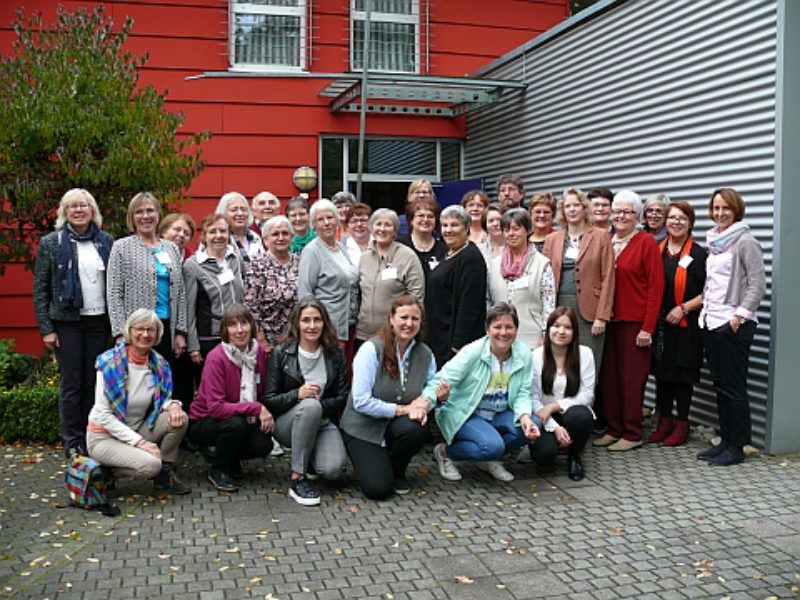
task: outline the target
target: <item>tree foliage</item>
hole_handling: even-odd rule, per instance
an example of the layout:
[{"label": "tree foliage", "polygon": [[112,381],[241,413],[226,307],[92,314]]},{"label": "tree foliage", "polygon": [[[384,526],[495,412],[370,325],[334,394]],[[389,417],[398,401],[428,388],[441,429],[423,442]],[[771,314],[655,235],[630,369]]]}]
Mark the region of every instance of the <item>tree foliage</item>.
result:
[{"label": "tree foliage", "polygon": [[26,18],[21,9],[12,23],[16,37],[11,53],[0,61],[0,197],[5,199],[0,217],[0,274],[5,262],[22,261],[30,265],[33,257],[33,242],[52,229],[56,210],[63,192],[74,187],[87,188],[95,197],[103,213],[104,228],[117,237],[123,234],[128,200],[138,191],[150,190],[167,203],[184,199],[184,191],[203,168],[200,143],[210,135],[205,132],[177,135],[185,116],[165,110],[166,90],[159,92],[151,86],[138,86],[139,69],[147,63],[148,55],[137,56],[123,49],[134,22],[129,16],[118,29],[100,7],[91,12],[81,8],[71,14],[60,6],[56,23],[45,26],[39,13]]}]

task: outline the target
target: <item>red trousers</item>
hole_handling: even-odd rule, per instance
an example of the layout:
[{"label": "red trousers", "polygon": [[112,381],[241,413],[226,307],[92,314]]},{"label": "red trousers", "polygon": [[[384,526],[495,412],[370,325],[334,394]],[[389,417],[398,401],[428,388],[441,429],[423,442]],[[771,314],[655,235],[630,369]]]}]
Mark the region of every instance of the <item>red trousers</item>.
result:
[{"label": "red trousers", "polygon": [[608,435],[632,441],[640,441],[642,436],[642,412],[644,391],[651,365],[651,346],[642,347],[636,346],[636,337],[642,326],[642,322],[629,322],[611,321],[607,327],[600,381],[601,385],[604,411]]}]

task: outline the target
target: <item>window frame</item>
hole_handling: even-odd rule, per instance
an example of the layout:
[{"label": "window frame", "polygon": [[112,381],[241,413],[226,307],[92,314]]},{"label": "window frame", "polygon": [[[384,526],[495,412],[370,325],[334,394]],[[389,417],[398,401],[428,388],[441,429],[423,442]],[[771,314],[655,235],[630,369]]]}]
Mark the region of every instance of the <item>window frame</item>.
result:
[{"label": "window frame", "polygon": [[[371,68],[369,72],[412,74],[421,74],[421,65],[421,0],[411,0],[411,14],[388,13],[371,11],[371,22],[409,24],[414,26],[414,67],[413,71],[401,70],[388,70]],[[364,67],[356,67],[354,59],[355,37],[354,39],[355,21],[366,21],[366,11],[356,11],[356,0],[350,0],[350,8],[349,63],[351,72],[362,72]],[[371,0],[363,0],[367,2]]]},{"label": "window frame", "polygon": [[[307,72],[308,68],[308,6],[311,0],[298,0],[298,6],[273,6],[229,0],[228,56],[229,70],[239,72]],[[237,14],[299,17],[299,30],[300,50],[299,65],[237,63],[235,54],[236,50],[236,39],[235,34]]]}]

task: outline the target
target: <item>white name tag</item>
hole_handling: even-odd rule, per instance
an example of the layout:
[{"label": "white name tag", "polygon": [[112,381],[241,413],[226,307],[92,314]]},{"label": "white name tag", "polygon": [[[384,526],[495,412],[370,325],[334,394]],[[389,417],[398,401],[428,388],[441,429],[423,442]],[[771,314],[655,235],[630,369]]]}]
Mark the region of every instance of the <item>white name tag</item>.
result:
[{"label": "white name tag", "polygon": [[528,288],[528,281],[526,275],[513,281],[508,284],[509,289],[513,291],[516,290],[523,290]]},{"label": "white name tag", "polygon": [[97,265],[97,271],[101,272],[106,270],[105,264],[104,264],[102,259],[98,258],[96,263]]},{"label": "white name tag", "polygon": [[254,374],[255,380],[255,384],[258,385],[261,383],[261,378],[260,373],[256,373]]},{"label": "white name tag", "polygon": [[439,262],[436,258],[437,257],[431,257],[428,262],[429,267],[431,271],[435,269],[438,266]]},{"label": "white name tag", "polygon": [[693,258],[689,255],[684,255],[680,260],[678,264],[681,268],[687,269],[689,265],[693,262]]},{"label": "white name tag", "polygon": [[235,277],[233,271],[229,269],[224,269],[218,276],[219,284],[224,285],[234,280]]},{"label": "white name tag", "polygon": [[147,388],[151,388],[155,387],[155,379],[153,374],[151,373],[150,373],[145,376],[145,385]]},{"label": "white name tag", "polygon": [[393,267],[387,267],[381,271],[381,280],[385,281],[388,280],[397,280],[397,269]]},{"label": "white name tag", "polygon": [[167,252],[163,251],[160,251],[156,253],[156,259],[162,264],[167,265],[171,264],[171,259]]},{"label": "white name tag", "polygon": [[579,253],[579,249],[576,247],[568,247],[565,252],[564,254],[565,258],[573,260],[577,259]]}]

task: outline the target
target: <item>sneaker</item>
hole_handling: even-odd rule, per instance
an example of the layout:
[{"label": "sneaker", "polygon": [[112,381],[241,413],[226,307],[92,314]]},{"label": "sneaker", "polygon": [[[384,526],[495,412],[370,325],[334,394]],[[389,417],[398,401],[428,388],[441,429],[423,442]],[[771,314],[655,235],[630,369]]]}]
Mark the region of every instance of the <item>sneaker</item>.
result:
[{"label": "sneaker", "polygon": [[745,457],[743,449],[732,446],[728,446],[724,451],[708,460],[708,464],[712,466],[730,466],[742,463],[744,462]]},{"label": "sneaker", "polygon": [[269,455],[273,457],[278,457],[284,455],[285,451],[281,444],[273,440],[273,447]]},{"label": "sneaker", "polygon": [[516,462],[521,463],[533,463],[532,448],[530,444],[527,444],[521,448],[516,458]]},{"label": "sneaker", "polygon": [[641,447],[644,443],[640,440],[629,440],[622,438],[607,447],[608,451],[615,452],[625,452]]},{"label": "sneaker", "polygon": [[460,481],[462,476],[452,460],[446,456],[444,443],[440,443],[434,447],[434,456],[437,463],[439,472],[442,478],[449,481]]},{"label": "sneaker", "polygon": [[188,486],[181,481],[174,470],[169,470],[165,481],[160,479],[153,480],[156,488],[173,495],[183,495],[188,494],[192,491]]},{"label": "sneaker", "polygon": [[718,456],[724,452],[727,447],[727,443],[720,443],[719,445],[713,446],[709,448],[698,453],[695,457],[699,460],[709,460]]},{"label": "sneaker", "polygon": [[615,443],[620,439],[609,434],[604,434],[603,436],[597,439],[593,440],[592,445],[596,447],[605,447],[610,446]]},{"label": "sneaker", "polygon": [[309,479],[305,476],[298,479],[293,480],[289,490],[289,496],[299,504],[305,506],[315,506],[320,504],[320,499],[319,494]]},{"label": "sneaker", "polygon": [[488,473],[497,480],[503,482],[510,482],[514,480],[514,475],[506,469],[501,461],[483,461],[475,463],[480,469]]},{"label": "sneaker", "polygon": [[209,469],[208,478],[209,482],[219,491],[224,492],[236,492],[238,488],[233,478],[225,472],[219,469]]},{"label": "sneaker", "polygon": [[409,494],[411,490],[411,486],[409,482],[404,478],[396,477],[393,483],[393,488],[395,493],[399,495],[405,495]]}]

